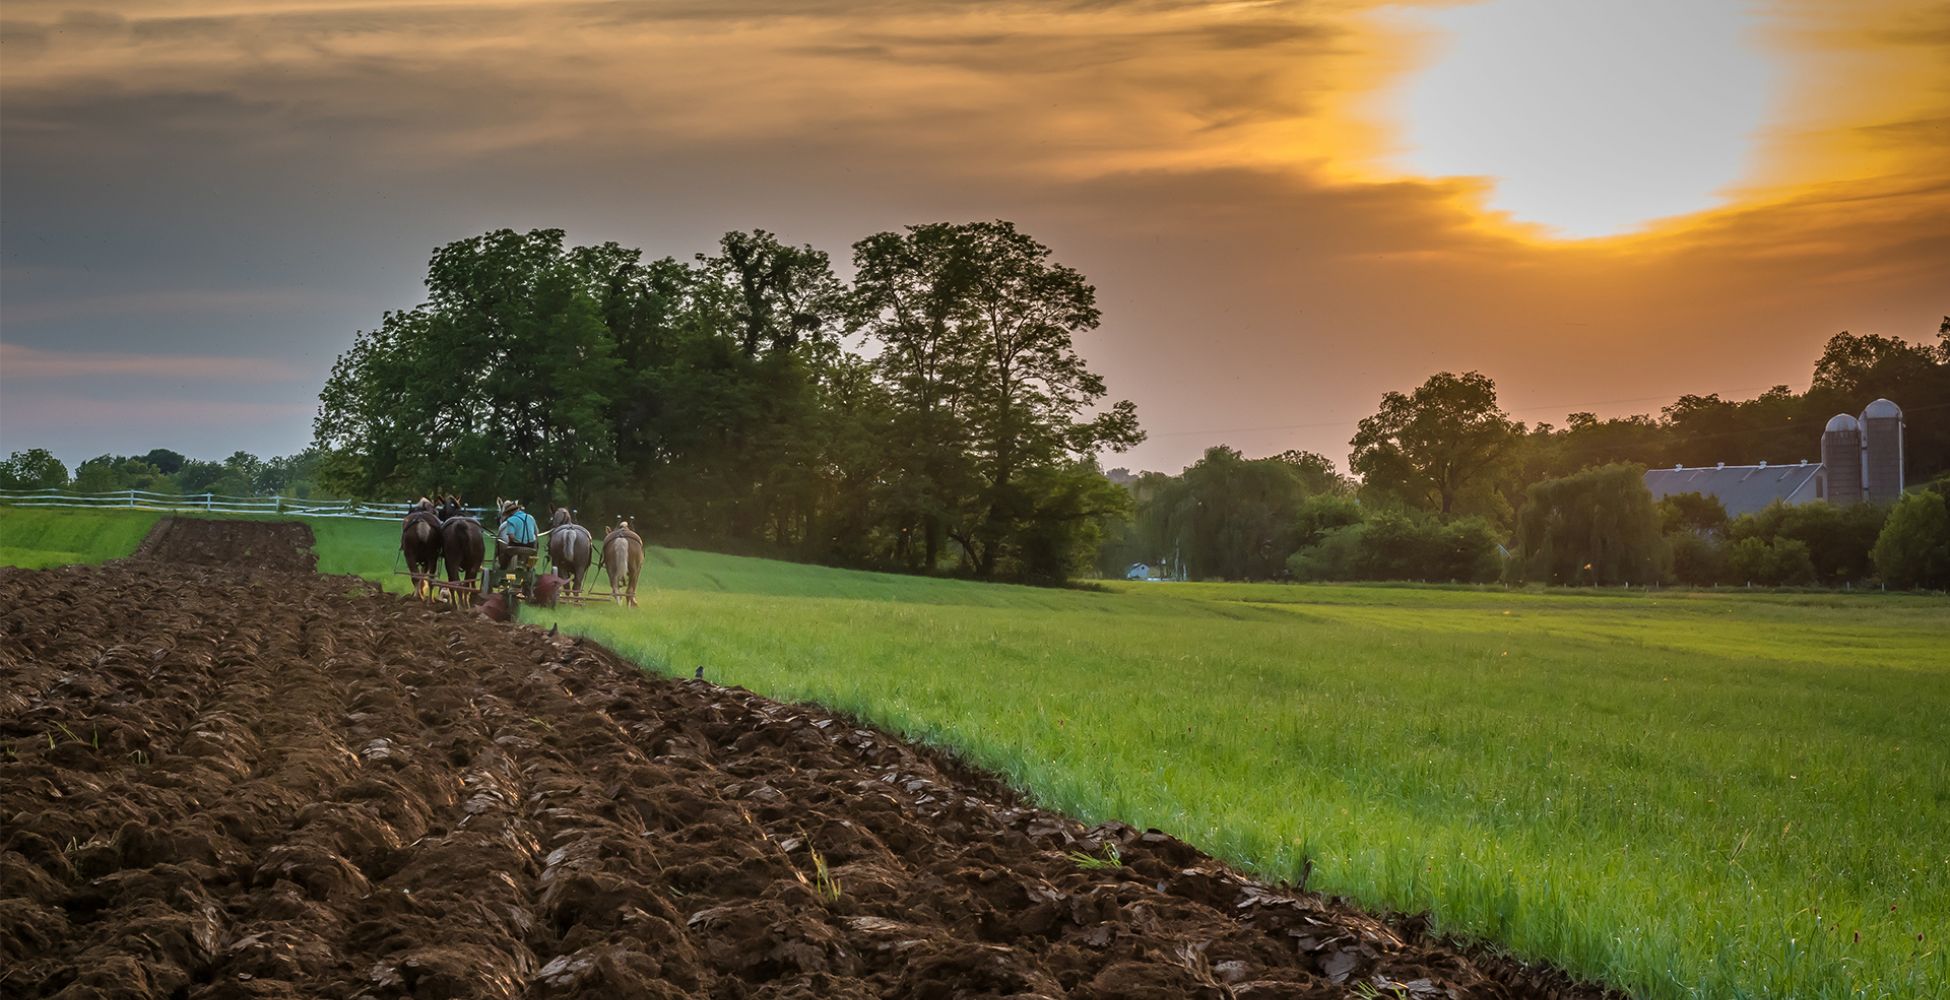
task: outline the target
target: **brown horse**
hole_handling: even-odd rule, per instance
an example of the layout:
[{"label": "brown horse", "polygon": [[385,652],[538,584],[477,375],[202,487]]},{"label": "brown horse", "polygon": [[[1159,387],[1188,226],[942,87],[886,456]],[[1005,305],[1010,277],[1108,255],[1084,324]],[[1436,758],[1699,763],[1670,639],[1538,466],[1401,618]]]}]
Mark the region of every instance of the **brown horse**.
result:
[{"label": "brown horse", "polygon": [[431,582],[438,568],[444,546],[441,523],[430,500],[423,497],[403,519],[400,548],[413,581],[416,596],[424,600],[431,597],[433,589]]},{"label": "brown horse", "polygon": [[572,513],[566,508],[556,508],[553,514],[547,540],[548,555],[554,572],[566,578],[570,595],[580,597],[592,558],[593,538],[588,529],[574,522]]},{"label": "brown horse", "polygon": [[[447,519],[442,526],[443,545],[447,579],[450,584],[465,580],[472,584],[478,584],[485,553],[484,533],[481,525],[473,517],[458,516]],[[460,606],[467,606],[472,602],[469,593],[463,590],[450,589]]]},{"label": "brown horse", "polygon": [[[601,548],[602,566],[609,578],[613,601],[619,603],[626,601],[631,608],[637,605],[635,594],[644,555],[643,539],[630,529],[628,521],[624,521],[607,533]],[[619,585],[619,577],[627,588],[626,593]]]}]

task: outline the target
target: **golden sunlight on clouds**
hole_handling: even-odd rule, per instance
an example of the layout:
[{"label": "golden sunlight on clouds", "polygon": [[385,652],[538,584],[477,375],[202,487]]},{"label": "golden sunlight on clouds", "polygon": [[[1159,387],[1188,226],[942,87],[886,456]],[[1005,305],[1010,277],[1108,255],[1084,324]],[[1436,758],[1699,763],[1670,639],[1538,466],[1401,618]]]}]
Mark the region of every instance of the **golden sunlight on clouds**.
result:
[{"label": "golden sunlight on clouds", "polygon": [[[1377,397],[1443,368],[1487,370],[1530,420],[1599,402],[1803,381],[1820,340],[1846,326],[1916,337],[1933,334],[1950,266],[1950,8],[1928,0],[1606,3],[1646,18],[1637,35],[1684,39],[1690,66],[1643,103],[1606,65],[1645,70],[1627,49],[1592,58],[1518,17],[1499,36],[1545,68],[1523,81],[1552,99],[1533,131],[1487,95],[1431,105],[1452,137],[1504,136],[1459,159],[1434,155],[1404,96],[1458,50],[1450,31],[1524,0],[1204,3],[1188,0],[939,3],[934,0],[580,0],[543,4],[465,0],[178,0],[89,11],[86,0],[10,0],[0,14],[0,96],[4,96],[7,343],[120,357],[248,355],[295,364],[321,382],[330,358],[383,309],[410,305],[428,248],[495,226],[565,226],[574,240],[610,239],[686,256],[726,229],[760,225],[835,254],[872,230],[933,219],[1012,218],[1100,285],[1107,329],[1083,348],[1156,435],[1130,462],[1172,468],[1215,439],[1201,428],[1268,428],[1232,442],[1255,452],[1307,446],[1336,457]],[[1713,69],[1718,58],[1765,62],[1763,100],[1727,98]],[[1680,179],[1638,205],[1611,204],[1606,190],[1678,164]],[[1634,141],[1594,146],[1583,133],[1622,129],[1620,108],[1648,118]],[[1606,210],[1575,223],[1524,200],[1541,189],[1571,211]],[[9,381],[7,422],[23,427],[23,379]],[[1526,142],[1528,156],[1500,167],[1496,157]],[[1565,144],[1597,158],[1562,161]]]},{"label": "golden sunlight on clouds", "polygon": [[[1685,2],[1619,5],[1590,0],[1491,0],[1485,3],[1432,9],[1425,19],[1449,26],[1459,37],[1425,36],[1423,65],[1393,82],[1398,99],[1379,113],[1398,124],[1397,145],[1381,171],[1399,174],[1403,165],[1427,166],[1426,175],[1471,172],[1441,168],[1475,158],[1486,183],[1465,198],[1488,228],[1531,242],[1621,234],[1612,244],[1641,250],[1699,230],[1718,231],[1761,208],[1780,208],[1806,228],[1825,204],[1839,214],[1942,217],[1950,174],[1950,7],[1924,0],[1879,0],[1842,4],[1810,0],[1713,4]],[[1656,211],[1661,186],[1673,205],[1691,210]],[[1445,44],[1463,49],[1455,66],[1445,64]],[[1601,154],[1580,164],[1576,146]],[[1527,185],[1556,192],[1509,190]],[[1443,148],[1417,148],[1418,138]]]},{"label": "golden sunlight on clouds", "polygon": [[[1745,174],[1676,180],[1667,215],[1698,213],[1708,192],[1777,200],[1793,189],[1840,180],[1882,180],[1915,164],[1920,139],[1943,138],[1944,18],[1927,4],[1782,1],[1757,13],[1691,19],[1714,4],[1633,6],[1647,37],[1696,38],[1700,47],[1646,52],[1602,18],[1542,25],[1534,0],[1432,6],[1427,14],[1367,3],[1142,3],[1094,5],[878,3],[501,4],[456,0],[402,6],[345,2],[183,2],[152,5],[135,17],[15,0],[0,79],[14,96],[108,89],[136,100],[210,101],[210,110],[171,106],[195,128],[256,124],[239,141],[273,147],[312,124],[361,127],[382,154],[424,164],[514,150],[632,148],[667,141],[736,144],[786,136],[862,143],[957,170],[1074,179],[1148,170],[1268,169],[1324,183],[1363,183],[1418,176],[1434,180],[1480,216],[1494,220],[1523,195],[1500,187],[1560,184],[1563,213],[1644,180],[1696,147],[1745,145],[1737,131],[1756,80],[1752,53],[1724,50],[1734,17],[1765,23],[1765,44],[1798,67],[1763,119],[1745,123],[1762,147]],[[1468,24],[1540,21],[1534,40],[1477,45]],[[1668,82],[1639,141],[1621,100],[1663,77]],[[1536,94],[1551,95],[1550,115],[1504,118],[1491,73],[1498,60],[1511,62],[1511,110],[1531,115]],[[1707,106],[1737,75],[1742,94],[1730,120],[1685,106],[1687,87]],[[1613,221],[1571,226],[1573,236],[1630,228]],[[1468,57],[1460,77],[1441,77],[1448,56]],[[1615,80],[1621,67],[1648,70],[1642,79]],[[1724,175],[1731,152],[1718,151],[1712,169]],[[1515,208],[1512,221],[1548,223]],[[1596,49],[1566,52],[1581,37]],[[1444,38],[1441,24],[1469,37]]]}]

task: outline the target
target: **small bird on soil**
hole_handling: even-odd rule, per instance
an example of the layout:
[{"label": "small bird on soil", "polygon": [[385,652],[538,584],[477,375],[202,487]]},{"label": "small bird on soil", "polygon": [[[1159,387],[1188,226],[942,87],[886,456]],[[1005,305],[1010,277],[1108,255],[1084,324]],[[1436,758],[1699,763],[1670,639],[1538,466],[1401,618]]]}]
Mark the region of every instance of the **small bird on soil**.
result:
[{"label": "small bird on soil", "polygon": [[695,670],[694,675],[694,679],[704,679],[704,668],[702,665],[698,665]]},{"label": "small bird on soil", "polygon": [[552,638],[558,634],[559,627],[559,623],[551,624],[551,627],[547,634],[547,637]]}]

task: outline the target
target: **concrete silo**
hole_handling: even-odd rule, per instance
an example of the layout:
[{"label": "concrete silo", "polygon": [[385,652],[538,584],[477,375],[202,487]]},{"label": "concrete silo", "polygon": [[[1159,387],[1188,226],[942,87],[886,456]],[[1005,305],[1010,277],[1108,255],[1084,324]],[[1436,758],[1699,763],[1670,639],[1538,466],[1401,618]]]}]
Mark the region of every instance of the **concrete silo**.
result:
[{"label": "concrete silo", "polygon": [[1863,496],[1873,503],[1893,503],[1900,495],[1904,487],[1903,450],[1903,421],[1901,409],[1889,399],[1879,398],[1867,406],[1860,418],[1863,455]]},{"label": "concrete silo", "polygon": [[1826,480],[1826,499],[1830,504],[1845,505],[1861,502],[1864,496],[1863,477],[1862,434],[1857,419],[1846,414],[1836,414],[1826,425],[1821,441],[1822,473]]}]

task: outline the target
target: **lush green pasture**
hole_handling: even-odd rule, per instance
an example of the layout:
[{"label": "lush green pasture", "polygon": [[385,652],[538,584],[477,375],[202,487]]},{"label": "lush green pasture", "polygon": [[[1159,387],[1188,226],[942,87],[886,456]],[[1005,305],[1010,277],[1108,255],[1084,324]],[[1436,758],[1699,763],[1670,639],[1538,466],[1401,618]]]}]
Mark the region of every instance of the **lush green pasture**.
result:
[{"label": "lush green pasture", "polygon": [[1165,828],[1271,877],[1290,877],[1312,856],[1314,885],[1383,906],[1434,910],[1443,924],[1653,996],[1920,997],[1950,992],[1950,695],[1950,601],[1865,595],[1575,594],[1362,587],[1119,586],[1116,593],[1076,593],[872,577],[687,553],[664,553],[640,609],[563,611],[556,619],[659,669],[744,685],[778,697],[821,701],[920,738],[952,746],[1066,812]]},{"label": "lush green pasture", "polygon": [[39,568],[74,563],[95,563],[131,554],[160,515],[144,511],[0,507],[0,566]]},{"label": "lush green pasture", "polygon": [[[858,573],[661,549],[652,551],[638,610],[600,606],[548,615],[659,670],[743,685],[780,698],[816,700],[962,752],[1068,813],[1165,828],[1271,878],[1292,877],[1312,857],[1312,885],[1387,907],[1434,910],[1442,924],[1655,997],[1930,997],[1950,989],[1950,599],[1891,595],[1592,592],[1253,585],[1114,584],[1109,592],[1054,591]],[[392,583],[393,526],[334,522],[317,526],[322,569],[362,573]]]}]

